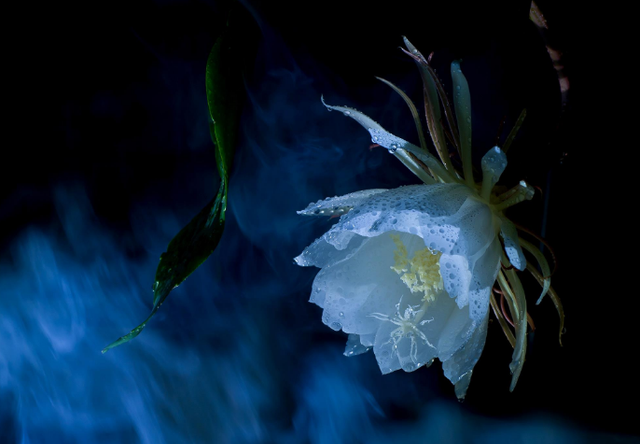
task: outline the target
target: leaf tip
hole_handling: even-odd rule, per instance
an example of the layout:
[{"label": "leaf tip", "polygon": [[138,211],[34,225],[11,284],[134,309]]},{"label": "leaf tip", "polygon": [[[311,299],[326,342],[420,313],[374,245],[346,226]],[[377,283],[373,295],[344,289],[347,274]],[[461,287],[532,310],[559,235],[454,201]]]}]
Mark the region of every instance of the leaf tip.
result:
[{"label": "leaf tip", "polygon": [[111,349],[116,347],[122,343],[121,340],[123,339],[122,337],[108,345],[104,348],[101,351],[102,354],[104,354]]},{"label": "leaf tip", "polygon": [[102,349],[101,353],[104,354],[111,349],[116,347],[123,343],[128,341],[127,336],[129,335],[125,335],[125,336],[119,338],[115,341],[111,343],[104,348]]}]

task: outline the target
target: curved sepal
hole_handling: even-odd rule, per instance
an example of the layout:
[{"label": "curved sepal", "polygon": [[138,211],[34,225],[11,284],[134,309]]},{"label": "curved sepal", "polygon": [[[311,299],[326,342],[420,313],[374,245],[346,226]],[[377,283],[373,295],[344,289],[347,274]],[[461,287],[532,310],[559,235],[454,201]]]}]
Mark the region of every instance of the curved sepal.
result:
[{"label": "curved sepal", "polygon": [[512,222],[505,218],[501,218],[501,233],[504,243],[505,252],[511,264],[518,270],[523,271],[526,267],[526,259],[519,242],[518,232],[516,227]]},{"label": "curved sepal", "polygon": [[[372,142],[388,149],[391,153],[395,154],[398,152],[407,152],[412,154],[425,164],[431,171],[434,174],[443,181],[450,183],[457,182],[457,179],[450,175],[440,162],[433,156],[429,153],[401,138],[394,135],[386,130],[378,123],[363,113],[355,109],[342,106],[334,106],[326,104],[322,98],[323,104],[330,110],[336,110],[341,112],[346,116],[355,120],[370,133]],[[434,183],[433,178],[427,175],[429,180],[422,179],[427,183]],[[410,169],[412,168],[405,163]]]},{"label": "curved sepal", "polygon": [[488,151],[483,157],[481,161],[481,165],[483,176],[481,193],[484,200],[489,200],[492,190],[507,166],[507,160],[506,155],[499,147],[495,146]]}]

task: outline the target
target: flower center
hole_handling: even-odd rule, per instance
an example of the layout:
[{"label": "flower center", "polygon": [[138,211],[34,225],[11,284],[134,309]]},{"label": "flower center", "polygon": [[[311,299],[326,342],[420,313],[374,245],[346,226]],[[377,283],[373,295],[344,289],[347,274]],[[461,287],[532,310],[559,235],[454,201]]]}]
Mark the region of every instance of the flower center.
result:
[{"label": "flower center", "polygon": [[430,303],[434,301],[437,295],[444,287],[439,264],[442,253],[427,247],[414,252],[413,257],[409,258],[408,250],[398,234],[390,234],[396,248],[394,252],[394,265],[390,268],[397,273],[402,281],[412,293],[423,293],[422,304],[414,305],[407,304],[403,313],[401,309],[402,300],[396,304],[396,313],[392,316],[381,313],[372,313],[368,316],[399,326],[390,333],[390,339],[385,344],[392,343],[392,356],[398,353],[399,344],[405,338],[409,338],[410,342],[409,357],[413,365],[403,365],[404,370],[411,371],[422,365],[418,359],[418,348],[420,343],[431,348],[436,348],[428,339],[425,333],[417,327],[433,322],[433,318],[423,319]]},{"label": "flower center", "polygon": [[409,259],[407,249],[399,235],[391,234],[391,237],[396,246],[394,253],[394,265],[390,268],[397,273],[404,284],[409,288],[412,293],[418,293],[422,292],[424,295],[422,299],[425,302],[430,302],[434,300],[437,293],[443,289],[443,281],[440,272],[440,268],[439,261],[442,254],[440,251],[434,250],[427,247],[414,253],[413,258]]}]

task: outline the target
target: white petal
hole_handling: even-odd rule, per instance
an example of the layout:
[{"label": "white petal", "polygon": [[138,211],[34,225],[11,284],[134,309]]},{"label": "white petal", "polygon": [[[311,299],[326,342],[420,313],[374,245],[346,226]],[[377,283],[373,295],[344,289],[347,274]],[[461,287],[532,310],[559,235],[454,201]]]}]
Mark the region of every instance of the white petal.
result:
[{"label": "white petal", "polygon": [[505,218],[501,218],[501,234],[504,240],[505,251],[509,260],[514,267],[521,271],[523,271],[526,267],[526,260],[518,240],[518,234],[517,229],[513,223]]},{"label": "white petal", "polygon": [[[424,239],[426,244],[433,243],[431,247],[443,252],[450,252],[455,243],[459,229],[453,224],[457,213],[470,196],[471,191],[465,185],[438,184],[429,186],[423,185],[406,186],[375,195],[347,214],[323,237],[339,249],[345,241],[336,237],[336,233],[342,231],[351,231],[365,237],[372,237],[390,231],[398,231],[418,235]],[[476,201],[476,205],[482,205]]]},{"label": "white petal", "polygon": [[376,333],[373,333],[369,334],[359,335],[359,338],[362,345],[366,347],[373,347],[375,341],[375,337]]},{"label": "white petal", "polygon": [[382,324],[376,335],[374,346],[374,353],[380,369],[383,374],[387,374],[400,369],[401,365],[398,358],[398,354],[395,350],[393,341],[391,339],[391,332],[397,328],[397,326],[391,322],[387,322]]},{"label": "white petal", "polygon": [[304,210],[296,212],[301,215],[320,216],[327,216],[340,215],[346,213],[354,207],[360,204],[373,195],[388,191],[385,189],[369,189],[331,198],[327,198],[308,205]]},{"label": "white petal", "polygon": [[456,298],[459,307],[462,308],[468,304],[469,296],[469,289],[472,279],[472,272],[467,258],[460,255],[456,255],[442,254],[440,261],[440,271],[443,278],[444,288],[450,297]]},{"label": "white petal", "polygon": [[463,399],[468,387],[473,369],[479,358],[483,350],[486,338],[488,321],[488,312],[485,318],[474,331],[472,335],[463,347],[461,348],[448,359],[443,362],[443,368],[445,375],[455,386],[456,396]]},{"label": "white petal", "polygon": [[[473,210],[483,211],[487,206],[474,199],[469,199],[471,191],[465,185],[438,184],[429,186],[419,185],[402,187],[373,195],[344,216],[324,235],[310,246],[299,256],[294,259],[298,265],[325,267],[348,256],[357,246],[351,243],[355,234],[365,237],[373,237],[385,232],[394,231],[416,234],[424,239],[426,245],[433,249],[447,253],[453,249],[457,242],[460,229],[456,225],[461,216],[458,212],[468,199],[469,201],[463,210],[465,216]],[[334,252],[326,244],[333,246],[336,250],[345,251],[340,253]],[[467,251],[468,247],[459,246],[459,252]],[[473,230],[469,228],[468,232],[474,234]]]},{"label": "white petal", "polygon": [[[454,313],[460,311],[457,306],[454,300],[448,296],[444,291],[435,300],[429,304],[422,318],[417,327],[424,335],[429,343],[425,343],[416,337],[418,344],[418,353],[417,357],[420,366],[424,365],[433,359],[439,357],[442,351],[438,345],[446,327]],[[405,366],[402,367],[406,370]]]},{"label": "white petal", "polygon": [[469,318],[469,306],[463,308],[452,311],[451,315],[447,320],[441,333],[437,346],[439,353],[438,357],[443,362],[464,345],[471,336],[476,327],[475,322]]},{"label": "white petal", "polygon": [[328,242],[328,239],[336,240],[337,234],[330,238],[325,238],[326,235],[318,239],[308,247],[298,256],[294,260],[299,266],[315,266],[321,268],[327,267],[350,257],[362,247],[363,243],[367,242],[370,239],[361,236],[357,236],[353,233],[345,231],[341,233],[342,244],[342,248],[336,248],[336,246]]},{"label": "white petal", "polygon": [[314,279],[311,301],[324,308],[322,321],[335,330],[342,330],[347,333],[353,333],[361,335],[374,334],[382,321],[370,315],[374,313],[389,314],[395,313],[395,307],[403,293],[409,293],[408,289],[391,267],[394,263],[394,252],[396,247],[389,234],[369,239],[349,258],[322,269]]},{"label": "white petal", "polygon": [[[387,321],[383,322],[376,335],[374,346],[374,352],[380,368],[384,374],[401,368],[409,372],[427,364],[435,358],[440,357],[443,351],[440,346],[444,338],[452,334],[452,330],[467,328],[470,337],[473,323],[468,317],[468,308],[460,310],[452,299],[442,292],[434,301],[428,304],[426,310],[416,318],[415,329],[409,329],[403,332],[398,322],[398,315],[402,314],[409,305],[418,308],[422,303],[422,294],[411,294],[403,298],[399,309],[390,318],[397,322]],[[464,345],[464,341],[460,339],[453,347],[453,351],[459,349]],[[393,334],[398,330],[405,335],[398,336]]]},{"label": "white petal", "polygon": [[497,237],[488,247],[484,253],[474,264],[472,275],[473,275],[472,283],[469,288],[469,296],[470,318],[479,323],[485,316],[488,313],[491,290],[495,282],[500,266],[500,261],[501,247]]},{"label": "white petal", "polygon": [[488,206],[470,197],[454,216],[450,218],[449,223],[458,227],[460,240],[450,254],[463,255],[468,258],[470,263],[474,263],[479,257],[483,255],[489,244],[494,241],[498,226],[499,221]]},{"label": "white petal", "polygon": [[343,354],[348,357],[359,355],[365,353],[372,348],[369,346],[364,346],[360,341],[360,336],[356,334],[349,334],[345,350]]}]

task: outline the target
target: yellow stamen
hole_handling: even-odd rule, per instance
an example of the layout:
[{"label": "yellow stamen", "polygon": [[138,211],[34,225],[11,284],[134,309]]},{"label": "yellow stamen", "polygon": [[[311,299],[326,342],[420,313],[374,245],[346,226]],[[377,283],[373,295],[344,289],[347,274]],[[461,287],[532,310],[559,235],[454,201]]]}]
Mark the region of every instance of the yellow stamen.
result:
[{"label": "yellow stamen", "polygon": [[399,235],[391,234],[391,237],[397,248],[394,254],[394,265],[390,268],[395,271],[412,293],[424,293],[423,301],[433,301],[437,293],[443,289],[443,281],[440,272],[439,260],[442,254],[440,251],[434,250],[427,247],[421,250],[415,252],[412,259],[408,259],[408,252]]}]

